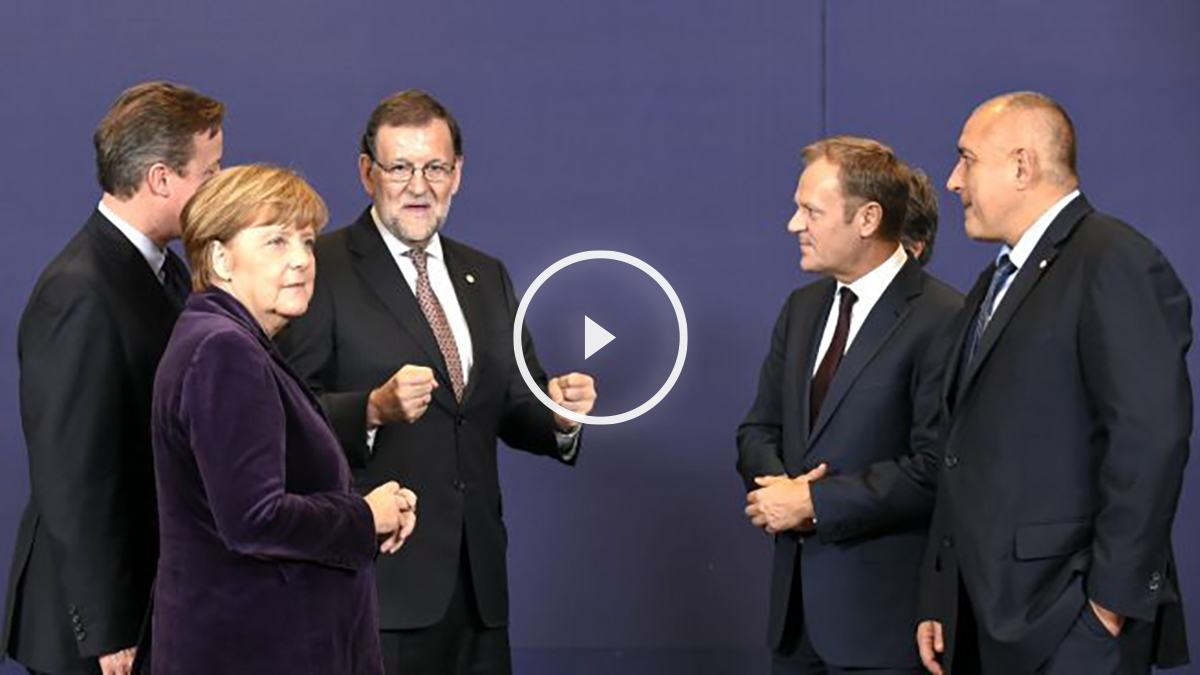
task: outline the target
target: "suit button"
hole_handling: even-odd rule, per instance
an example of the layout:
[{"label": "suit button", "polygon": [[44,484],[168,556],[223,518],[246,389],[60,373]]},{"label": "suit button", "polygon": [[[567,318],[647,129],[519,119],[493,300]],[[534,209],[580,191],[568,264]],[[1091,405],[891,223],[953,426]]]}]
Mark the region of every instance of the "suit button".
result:
[{"label": "suit button", "polygon": [[86,640],[87,635],[85,631],[80,630],[75,632],[75,635],[77,642],[82,642]]},{"label": "suit button", "polygon": [[1161,586],[1161,576],[1159,572],[1155,572],[1151,574],[1150,581],[1148,585],[1148,589],[1153,592],[1155,592],[1159,590]]},{"label": "suit button", "polygon": [[463,426],[466,424],[466,420],[464,416],[460,416],[456,418],[456,422],[458,426]]},{"label": "suit button", "polygon": [[453,484],[455,489],[459,492],[464,493],[466,492],[467,486],[465,482],[461,480],[456,479]]},{"label": "suit button", "polygon": [[944,458],[944,464],[947,469],[955,469],[958,465],[958,456],[951,454],[947,454]]},{"label": "suit button", "polygon": [[954,544],[953,539],[951,535],[945,535],[942,540],[942,546],[945,548],[952,548]]}]

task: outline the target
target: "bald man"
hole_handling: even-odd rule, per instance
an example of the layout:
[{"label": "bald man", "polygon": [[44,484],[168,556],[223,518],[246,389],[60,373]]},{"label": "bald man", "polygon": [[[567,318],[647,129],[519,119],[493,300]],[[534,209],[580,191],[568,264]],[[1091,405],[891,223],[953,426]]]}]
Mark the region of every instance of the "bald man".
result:
[{"label": "bald man", "polygon": [[1060,674],[1148,673],[1151,665],[1176,666],[1189,658],[1170,538],[1191,434],[1192,396],[1185,357],[1191,341],[1190,299],[1168,261],[1150,241],[1127,224],[1094,210],[1079,190],[1074,127],[1063,108],[1042,93],[1022,92],[1000,96],[981,105],[968,120],[959,139],[959,160],[946,186],[963,200],[966,232],[972,239],[1001,244],[995,261],[982,273],[950,329],[954,337],[941,404],[942,453],[935,512],[923,568],[917,639],[925,666],[933,673]]}]

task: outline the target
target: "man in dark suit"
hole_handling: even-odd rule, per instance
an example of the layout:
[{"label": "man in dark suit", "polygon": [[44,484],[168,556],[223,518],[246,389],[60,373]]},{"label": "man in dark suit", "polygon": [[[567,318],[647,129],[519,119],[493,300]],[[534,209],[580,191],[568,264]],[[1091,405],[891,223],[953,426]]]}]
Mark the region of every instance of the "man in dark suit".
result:
[{"label": "man in dark suit", "polygon": [[104,193],[97,208],[80,231],[41,273],[19,326],[20,405],[29,459],[31,494],[17,536],[8,589],[3,644],[7,653],[34,673],[127,673],[146,613],[158,550],[155,488],[150,435],[150,403],[154,373],[188,289],[187,269],[166,244],[179,235],[179,216],[184,205],[205,178],[218,170],[222,152],[223,104],[185,88],[156,81],[123,91],[94,134],[99,180]]},{"label": "man in dark suit", "polygon": [[[497,442],[572,464],[577,456],[579,425],[551,412],[536,399],[519,374],[513,352],[512,333],[518,301],[506,269],[498,260],[439,234],[462,178],[464,158],[459,127],[448,111],[425,92],[410,90],[386,98],[371,115],[361,144],[360,178],[373,203],[352,225],[318,240],[316,290],[307,314],[281,333],[278,344],[301,374],[320,392],[362,489],[396,479],[421,495],[421,524],[400,555],[378,561],[382,641],[386,671],[399,674],[508,673],[511,669],[507,629],[506,535],[497,467]],[[556,402],[573,412],[588,413],[596,397],[592,377],[574,373],[547,381],[526,334],[523,353],[530,371]]]},{"label": "man in dark suit", "polygon": [[947,185],[962,198],[969,237],[1003,243],[995,263],[985,269],[948,332],[954,336],[940,402],[943,457],[937,480],[937,501],[922,577],[918,642],[929,670],[1006,675],[1148,673],[1152,663],[1168,666],[1187,662],[1187,647],[1170,537],[1190,443],[1192,399],[1185,356],[1191,342],[1190,299],[1168,262],[1150,241],[1126,224],[1094,210],[1078,189],[1075,130],[1064,109],[1043,94],[1024,92],[1000,96],[980,106],[968,120],[959,139],[959,159]]},{"label": "man in dark suit", "polygon": [[[900,244],[909,194],[910,170],[885,146],[867,139],[832,137],[808,147],[795,198],[797,210],[787,229],[799,236],[802,269],[826,277],[792,293],[780,314],[762,370],[755,402],[739,429],[739,470],[750,490],[746,512],[754,524],[776,535],[769,629],[774,673],[815,674],[852,672],[919,673],[918,655],[912,644],[917,576],[933,496],[896,467],[930,444],[931,420],[917,418],[936,394],[937,369],[923,369],[932,336],[962,304],[960,294],[926,274]],[[876,480],[864,481],[857,475],[876,466]]]}]

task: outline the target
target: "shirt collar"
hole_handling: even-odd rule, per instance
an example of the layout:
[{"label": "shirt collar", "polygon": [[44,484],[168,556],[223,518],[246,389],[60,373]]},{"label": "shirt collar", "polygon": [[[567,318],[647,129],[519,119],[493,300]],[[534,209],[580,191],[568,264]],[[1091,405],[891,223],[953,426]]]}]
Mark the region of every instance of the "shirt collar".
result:
[{"label": "shirt collar", "polygon": [[1006,243],[997,254],[997,261],[1006,254],[1017,269],[1022,267],[1050,225],[1062,210],[1072,201],[1080,195],[1080,190],[1076,189],[1063,197],[1040,216],[1028,230],[1024,233],[1015,246],[1009,247]]},{"label": "shirt collar", "polygon": [[838,293],[843,288],[849,288],[857,298],[858,307],[872,306],[885,291],[907,261],[908,257],[902,245],[897,245],[896,251],[886,260],[870,272],[849,284],[838,282],[837,287]]},{"label": "shirt collar", "polygon": [[[397,258],[406,257],[405,255],[412,247],[401,241],[389,230],[382,223],[375,206],[372,206],[371,211],[372,218],[385,244],[393,256]],[[435,233],[431,238],[425,249],[429,257],[439,260],[443,260],[442,247],[439,233]]]},{"label": "shirt collar", "polygon": [[160,276],[166,257],[166,250],[161,248],[141,231],[131,225],[125,220],[119,216],[101,201],[96,209],[125,236],[140,252],[156,275]]}]

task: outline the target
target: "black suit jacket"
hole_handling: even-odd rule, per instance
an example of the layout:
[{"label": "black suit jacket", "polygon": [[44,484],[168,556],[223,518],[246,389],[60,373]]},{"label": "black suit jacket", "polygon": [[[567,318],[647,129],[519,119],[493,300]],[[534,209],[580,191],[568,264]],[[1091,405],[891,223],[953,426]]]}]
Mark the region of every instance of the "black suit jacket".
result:
[{"label": "black suit jacket", "polygon": [[[473,348],[473,364],[461,406],[456,402],[441,352],[415,298],[367,210],[350,226],[320,238],[317,245],[318,272],[314,297],[306,314],[283,331],[277,341],[298,372],[320,393],[362,491],[394,479],[418,493],[420,518],[416,531],[400,552],[377,560],[382,629],[412,629],[431,625],[443,617],[456,582],[461,546],[467,546],[480,615],[489,627],[507,624],[506,533],[497,467],[497,439],[511,447],[560,458],[552,413],[534,397],[518,373],[512,347],[512,332],[518,301],[504,265],[494,258],[442,236],[446,264],[469,327]],[[370,391],[385,382],[405,363],[433,368],[439,385],[427,411],[415,424],[398,423],[379,428],[371,451],[366,444],[366,401]],[[523,350],[532,376],[545,388],[546,378],[526,332]]]},{"label": "black suit jacket", "polygon": [[[940,359],[929,356],[933,337],[961,305],[961,295],[925,272],[910,258],[875,305],[842,359],[816,423],[809,429],[809,395],[817,350],[837,285],[833,279],[820,280],[793,292],[780,314],[762,370],[756,400],[738,431],[739,470],[750,490],[755,476],[778,474],[796,476],[827,462],[831,475],[812,486],[818,526],[814,537],[790,532],[776,536],[769,628],[769,643],[778,649],[786,621],[805,621],[813,645],[826,662],[853,667],[901,667],[918,665],[914,639],[917,574],[933,498],[930,486],[912,482],[928,472],[897,470],[895,460],[918,461],[933,454],[914,450],[932,447],[933,418],[918,419],[918,413],[937,409],[927,403],[937,399]],[[857,473],[874,467],[873,480],[863,480]],[[802,596],[802,608],[790,601]]]},{"label": "black suit jacket", "polygon": [[1032,672],[1053,652],[1089,598],[1120,615],[1157,623],[1157,663],[1167,665],[1187,662],[1187,649],[1170,539],[1191,433],[1192,399],[1185,356],[1191,342],[1190,299],[1165,257],[1146,239],[1124,223],[1096,212],[1081,195],[1059,213],[1017,274],[983,335],[974,361],[964,370],[960,351],[989,284],[994,265],[984,271],[951,329],[956,334],[941,401],[944,455],[938,480],[938,499],[923,573],[921,615],[941,620],[949,631],[947,663],[952,657],[960,588],[965,586],[978,620],[982,661],[1004,673]]},{"label": "black suit jacket", "polygon": [[97,211],[43,272],[21,318],[18,338],[21,416],[29,458],[31,497],[23,515],[12,560],[3,636],[9,655],[34,670],[56,672],[100,655],[135,645],[147,608],[158,548],[155,490],[150,434],[152,380],[179,310],[136,247]]}]

